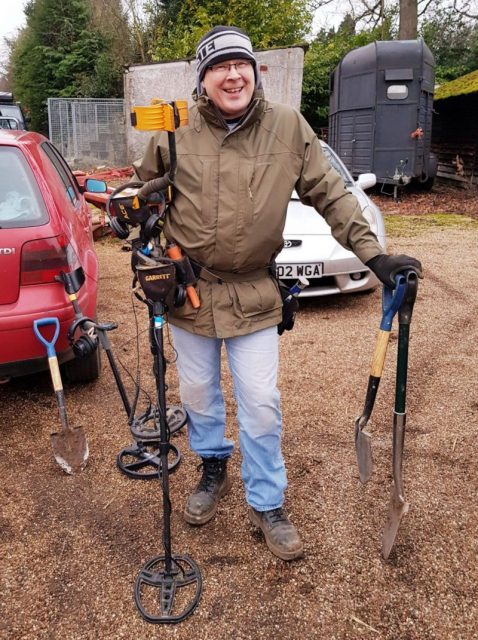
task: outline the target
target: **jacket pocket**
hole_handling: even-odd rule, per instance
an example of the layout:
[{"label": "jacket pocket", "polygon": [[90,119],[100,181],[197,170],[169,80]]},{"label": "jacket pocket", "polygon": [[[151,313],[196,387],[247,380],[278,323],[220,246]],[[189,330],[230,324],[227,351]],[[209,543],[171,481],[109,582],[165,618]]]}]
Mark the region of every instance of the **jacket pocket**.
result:
[{"label": "jacket pocket", "polygon": [[218,179],[217,172],[217,159],[201,160],[202,168],[202,174],[201,205],[201,210],[204,223],[214,224],[217,216],[217,191],[216,184]]},{"label": "jacket pocket", "polygon": [[268,194],[269,188],[265,186],[265,181],[272,180],[271,173],[271,162],[257,162],[254,167],[252,175],[250,179],[249,188],[249,195],[251,203],[251,217],[250,222],[254,223],[257,217],[259,217],[263,212],[267,203],[268,197],[263,197]]},{"label": "jacket pocket", "polygon": [[239,165],[238,172],[237,208],[237,228],[239,232],[251,224],[253,212],[253,197],[251,188],[254,172],[254,164],[250,162],[244,162]]},{"label": "jacket pocket", "polygon": [[271,165],[271,162],[257,162],[254,166],[252,175],[250,181],[249,187],[250,195],[253,200],[257,198],[257,193],[261,188],[261,184],[267,173]]},{"label": "jacket pocket", "polygon": [[270,278],[265,278],[257,281],[242,283],[234,283],[234,288],[240,312],[246,318],[252,317],[282,307],[282,301],[276,283]]},{"label": "jacket pocket", "polygon": [[246,162],[240,164],[239,171],[239,186],[238,209],[239,219],[242,220],[242,227],[247,227],[254,221],[254,217],[258,214],[258,202],[261,192],[266,191],[261,184],[271,163],[269,162]]},{"label": "jacket pocket", "polygon": [[174,303],[175,295],[175,291],[173,290],[166,299],[166,302],[170,315],[175,318],[180,318],[190,320],[194,320],[198,313],[199,309],[193,307],[187,295],[184,304],[178,307],[176,307]]}]

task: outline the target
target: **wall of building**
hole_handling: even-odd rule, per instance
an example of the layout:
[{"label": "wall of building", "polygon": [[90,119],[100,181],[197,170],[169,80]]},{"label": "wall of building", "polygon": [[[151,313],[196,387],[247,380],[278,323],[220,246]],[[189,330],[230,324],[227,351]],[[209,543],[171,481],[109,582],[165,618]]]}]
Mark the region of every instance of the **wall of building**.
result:
[{"label": "wall of building", "polygon": [[[195,86],[196,64],[193,59],[145,65],[135,65],[128,68],[124,76],[125,109],[127,114],[131,112],[131,107],[149,105],[152,98],[161,98],[167,100],[186,100],[192,105],[192,92]],[[265,95],[271,101],[289,104],[299,110],[300,108],[304,57],[304,51],[302,47],[287,48],[256,52],[256,56],[260,65]],[[127,123],[126,131],[128,163],[142,156],[145,146],[152,132],[139,132]]]},{"label": "wall of building", "polygon": [[478,109],[478,92],[462,95],[435,101],[432,138],[432,150],[438,157],[438,177],[458,183],[478,184],[478,121],[476,116]]}]

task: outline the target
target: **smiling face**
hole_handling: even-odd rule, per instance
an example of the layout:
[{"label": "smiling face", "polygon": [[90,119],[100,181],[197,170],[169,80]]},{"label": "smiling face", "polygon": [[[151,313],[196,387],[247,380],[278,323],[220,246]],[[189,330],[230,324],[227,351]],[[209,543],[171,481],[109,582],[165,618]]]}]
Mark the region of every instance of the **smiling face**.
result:
[{"label": "smiling face", "polygon": [[208,68],[204,76],[203,82],[203,86],[208,96],[215,104],[221,112],[227,118],[237,118],[244,114],[247,109],[252,98],[255,86],[255,79],[253,67],[251,63],[241,59],[231,59]]}]

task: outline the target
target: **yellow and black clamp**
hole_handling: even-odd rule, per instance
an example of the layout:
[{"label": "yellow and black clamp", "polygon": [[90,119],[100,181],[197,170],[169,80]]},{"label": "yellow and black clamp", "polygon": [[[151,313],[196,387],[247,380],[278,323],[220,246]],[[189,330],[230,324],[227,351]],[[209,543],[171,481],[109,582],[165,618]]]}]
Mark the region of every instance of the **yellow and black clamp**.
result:
[{"label": "yellow and black clamp", "polygon": [[168,101],[156,98],[153,98],[150,105],[133,107],[131,113],[131,124],[140,131],[162,131],[173,132],[180,127],[188,124],[188,105],[186,100]]},{"label": "yellow and black clamp", "polygon": [[153,98],[150,105],[133,107],[131,114],[131,123],[137,129],[143,131],[166,131],[168,135],[168,142],[170,161],[169,171],[166,175],[148,182],[139,190],[137,202],[132,205],[136,207],[141,207],[141,199],[146,200],[150,194],[157,192],[165,192],[166,202],[171,202],[173,194],[172,189],[177,162],[175,138],[175,131],[180,127],[188,124],[188,105],[186,100],[167,101],[162,99]]}]

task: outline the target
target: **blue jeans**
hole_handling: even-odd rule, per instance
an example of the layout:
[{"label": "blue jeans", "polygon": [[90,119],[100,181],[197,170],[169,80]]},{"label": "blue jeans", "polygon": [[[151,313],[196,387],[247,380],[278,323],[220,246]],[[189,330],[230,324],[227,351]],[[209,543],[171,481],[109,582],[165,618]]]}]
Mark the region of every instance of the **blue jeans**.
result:
[{"label": "blue jeans", "polygon": [[202,457],[228,458],[232,453],[234,445],[225,435],[226,412],[221,384],[221,344],[225,343],[229,367],[233,379],[239,429],[239,442],[242,455],[241,471],[248,504],[258,511],[265,511],[282,506],[287,485],[286,472],[281,449],[281,436],[282,424],[280,406],[280,396],[277,386],[278,358],[278,335],[276,326],[242,336],[223,339],[206,337],[194,334],[171,325],[174,346],[178,354],[177,363],[182,404],[188,415],[189,444],[192,450]]}]

